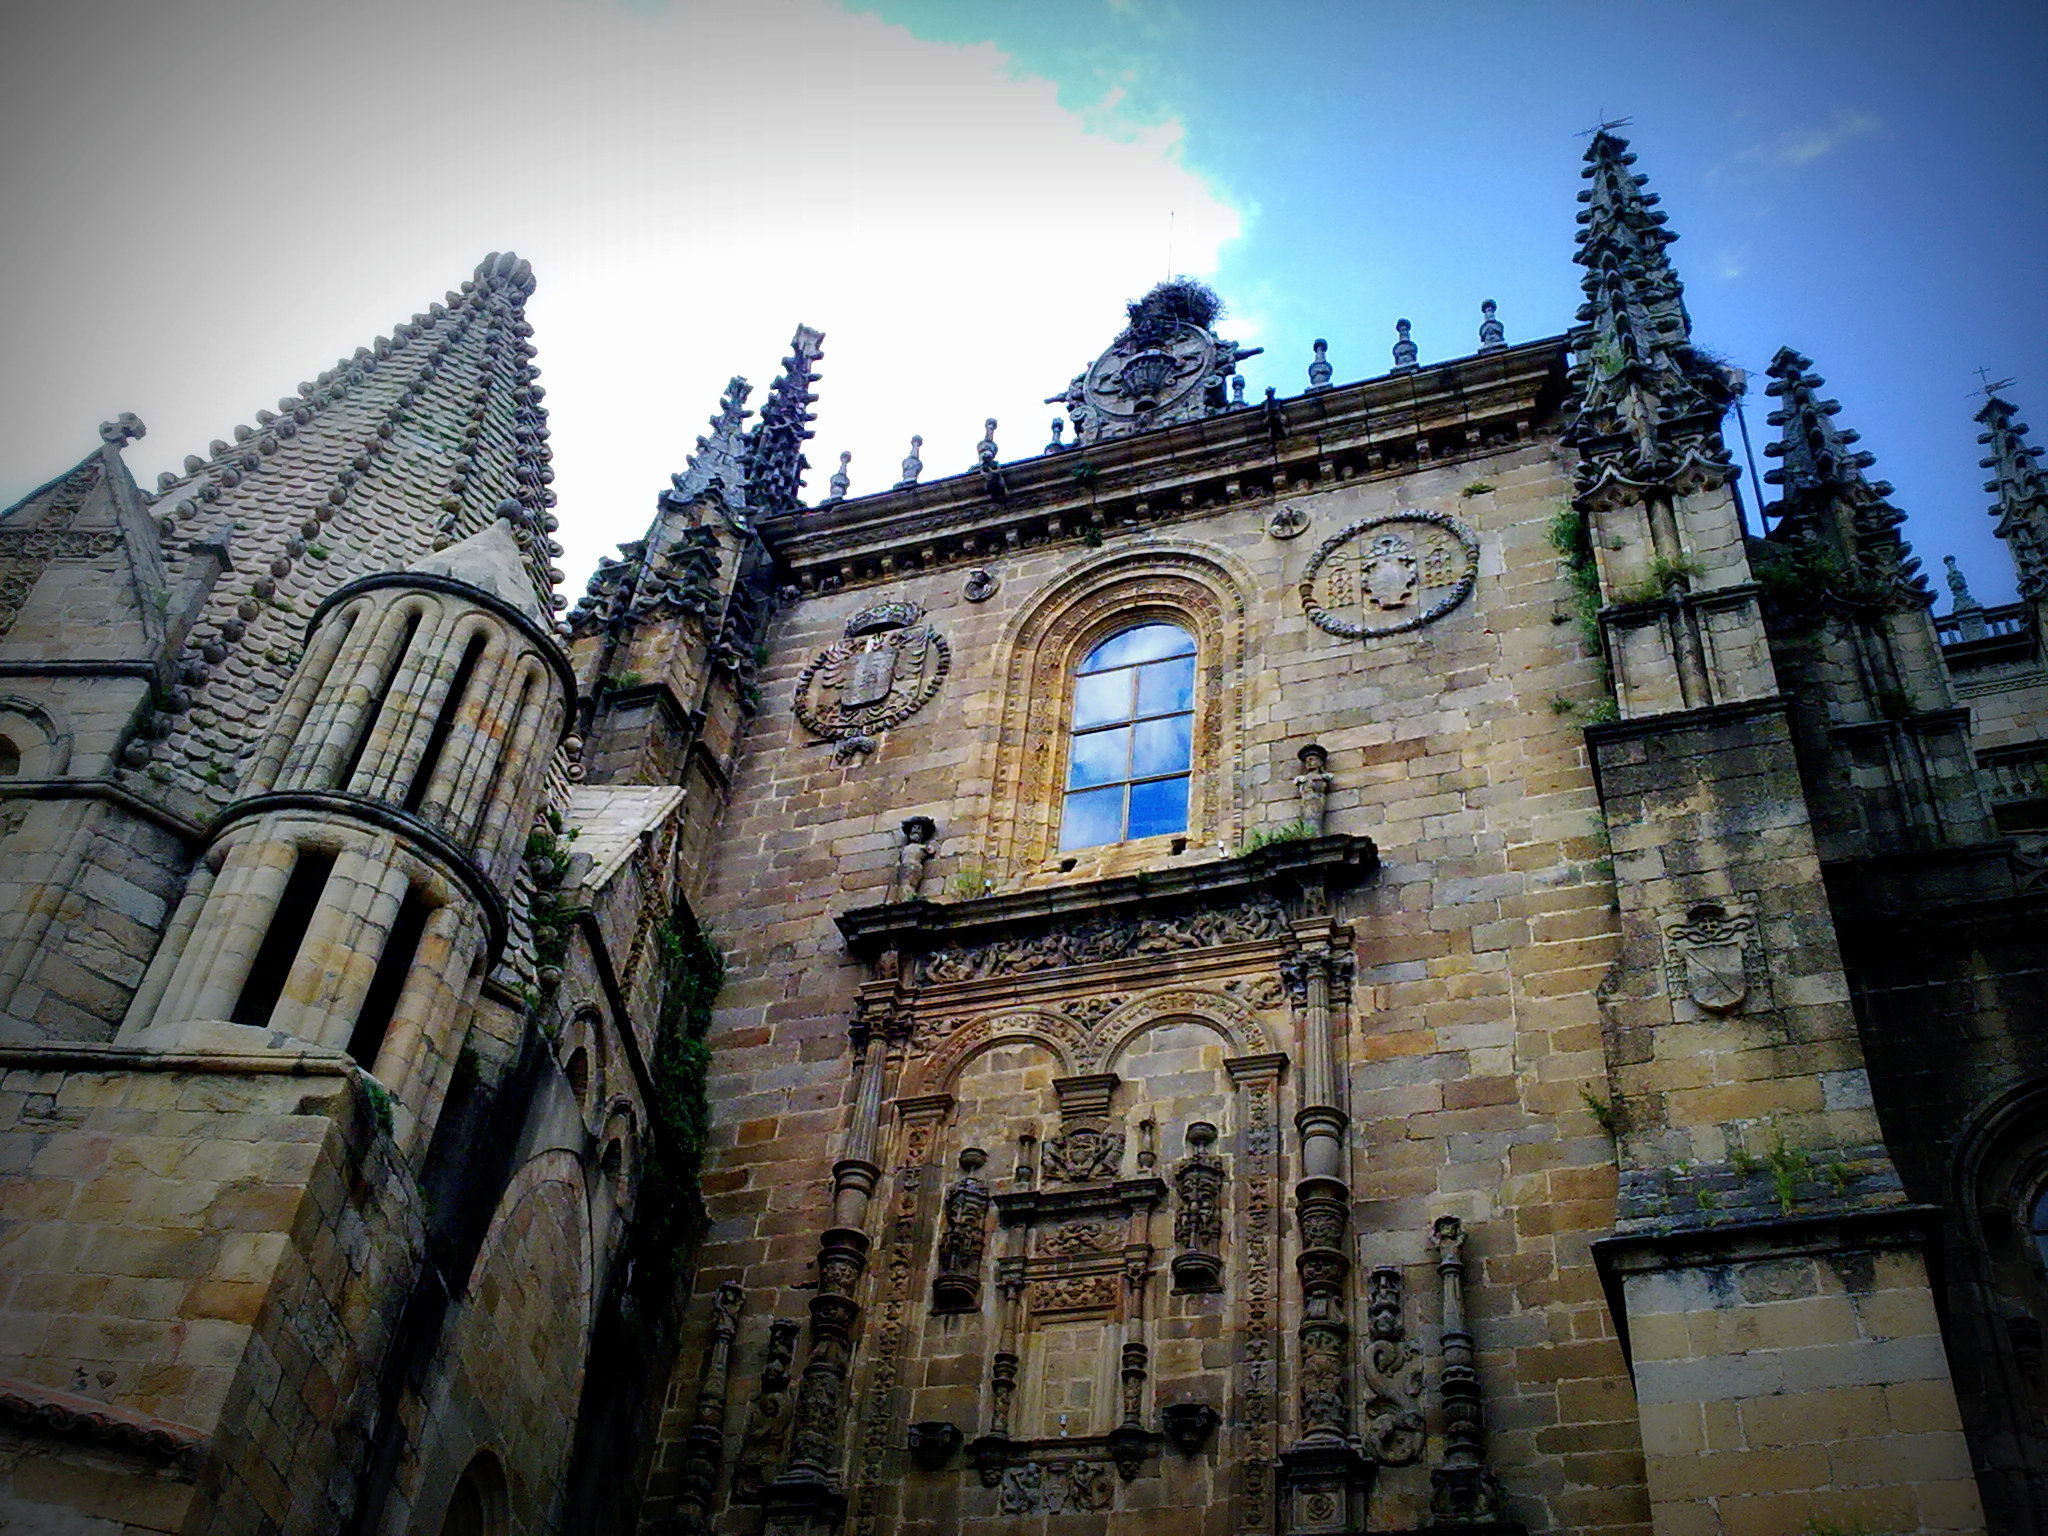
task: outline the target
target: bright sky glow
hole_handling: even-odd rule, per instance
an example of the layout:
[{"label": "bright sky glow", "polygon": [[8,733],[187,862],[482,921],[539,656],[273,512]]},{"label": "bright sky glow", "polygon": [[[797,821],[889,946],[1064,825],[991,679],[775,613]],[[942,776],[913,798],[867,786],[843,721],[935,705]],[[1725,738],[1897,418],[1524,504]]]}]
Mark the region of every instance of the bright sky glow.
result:
[{"label": "bright sky glow", "polygon": [[[2048,342],[2038,321],[2048,142],[2048,10],[1977,4],[1731,0],[1719,6],[1552,0],[1540,6],[1225,0],[911,0],[664,3],[660,0],[76,0],[12,14],[0,53],[0,337],[8,356],[0,442],[0,505],[77,460],[106,416],[134,409],[151,429],[128,457],[144,483],[463,279],[487,250],[515,248],[539,271],[532,315],[553,424],[571,595],[599,553],[638,534],[734,371],[764,391],[798,320],[827,333],[810,497],[850,448],[855,494],[887,487],[914,431],[931,477],[967,468],[988,415],[1007,461],[1043,447],[1055,394],[1115,333],[1123,304],[1170,268],[1210,278],[1230,306],[1221,333],[1270,350],[1247,367],[1253,389],[1303,387],[1311,339],[1326,336],[1340,382],[1385,371],[1395,317],[1412,317],[1425,363],[1472,350],[1481,298],[1497,298],[1512,340],[1563,331],[1579,298],[1569,254],[1582,129],[1621,114],[1682,240],[1674,248],[1701,343],[1758,374],[1781,341],[1811,354],[1913,519],[1907,531],[1930,570],[1955,551],[1986,602],[2010,596],[2012,575],[1985,514],[1970,396],[1980,364],[2048,429]],[[1758,451],[1773,434],[1755,397],[1748,418]]]}]

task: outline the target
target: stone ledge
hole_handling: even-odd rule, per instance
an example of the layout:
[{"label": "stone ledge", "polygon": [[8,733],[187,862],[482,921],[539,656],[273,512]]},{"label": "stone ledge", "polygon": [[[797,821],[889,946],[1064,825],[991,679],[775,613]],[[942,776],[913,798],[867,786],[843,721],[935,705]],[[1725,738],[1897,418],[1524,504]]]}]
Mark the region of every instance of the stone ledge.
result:
[{"label": "stone ledge", "polygon": [[127,1452],[162,1462],[191,1465],[207,1438],[191,1427],[60,1390],[0,1377],[0,1424],[24,1433],[81,1442],[101,1448]]},{"label": "stone ledge", "polygon": [[1717,1225],[1613,1234],[1593,1240],[1591,1249],[1626,1362],[1634,1373],[1628,1314],[1621,1292],[1625,1278],[1665,1271],[1808,1257],[1827,1257],[1874,1249],[1915,1249],[1927,1259],[1934,1291],[1941,1293],[1934,1267],[1939,1256],[1939,1229],[1945,1212],[1937,1205],[1895,1204],[1872,1209],[1831,1211]]},{"label": "stone ledge", "polygon": [[0,1043],[0,1067],[47,1071],[53,1070],[171,1072],[229,1075],[351,1076],[356,1064],[344,1054],[319,1051],[254,1051],[156,1050],[109,1044],[53,1042],[46,1044]]}]

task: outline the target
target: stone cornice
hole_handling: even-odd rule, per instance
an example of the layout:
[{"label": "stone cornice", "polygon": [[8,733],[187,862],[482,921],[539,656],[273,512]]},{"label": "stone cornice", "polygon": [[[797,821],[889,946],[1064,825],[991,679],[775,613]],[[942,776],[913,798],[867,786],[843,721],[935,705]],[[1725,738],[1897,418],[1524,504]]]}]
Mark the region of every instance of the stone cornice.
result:
[{"label": "stone cornice", "polygon": [[1003,465],[990,475],[976,471],[760,521],[759,534],[799,594],[887,580],[909,572],[991,559],[1013,549],[1067,541],[1083,542],[1207,509],[1390,476],[1528,441],[1565,401],[1565,338],[1551,337],[1490,353],[1232,411],[1194,422]]},{"label": "stone cornice", "polygon": [[1003,934],[1085,917],[1141,914],[1155,909],[1199,904],[1222,905],[1256,894],[1312,889],[1318,896],[1362,882],[1378,868],[1377,848],[1370,838],[1349,834],[1329,834],[1314,838],[1265,845],[1239,857],[956,901],[912,900],[851,909],[835,919],[850,949],[865,956],[890,947],[923,948],[942,943],[973,943]]}]

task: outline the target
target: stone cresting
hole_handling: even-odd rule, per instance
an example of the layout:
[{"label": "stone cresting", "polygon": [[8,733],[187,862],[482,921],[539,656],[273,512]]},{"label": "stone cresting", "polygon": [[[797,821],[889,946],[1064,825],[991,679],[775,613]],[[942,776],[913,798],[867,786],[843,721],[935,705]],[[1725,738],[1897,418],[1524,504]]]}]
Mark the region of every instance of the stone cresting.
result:
[{"label": "stone cresting", "polygon": [[153,504],[166,528],[166,567],[175,589],[194,560],[194,540],[231,524],[233,571],[215,583],[195,621],[179,665],[183,684],[144,724],[126,760],[151,797],[167,789],[186,813],[203,817],[235,798],[239,769],[279,703],[298,656],[306,619],[326,597],[353,579],[405,568],[439,545],[458,541],[502,516],[515,524],[544,601],[554,605],[552,458],[524,304],[535,286],[531,266],[512,255],[493,255],[455,292],[309,383],[205,460],[188,459],[185,474],[158,490]]}]

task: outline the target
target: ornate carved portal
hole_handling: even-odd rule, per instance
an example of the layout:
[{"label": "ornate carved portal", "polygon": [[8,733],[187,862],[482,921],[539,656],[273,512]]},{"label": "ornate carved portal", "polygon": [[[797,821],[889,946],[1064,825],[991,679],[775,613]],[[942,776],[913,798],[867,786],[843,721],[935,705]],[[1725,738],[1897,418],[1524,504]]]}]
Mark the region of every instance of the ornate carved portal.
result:
[{"label": "ornate carved portal", "polygon": [[[769,1533],[845,1531],[883,1536],[932,1496],[965,1522],[1231,1502],[1234,1533],[1284,1536],[1327,1494],[1341,1518],[1364,1517],[1357,1445],[1383,1407],[1349,1337],[1348,1197],[1333,1051],[1347,994],[1349,931],[1328,917],[1331,885],[1372,867],[1349,839],[1330,838],[1171,896],[1011,918],[999,897],[864,910],[840,924],[873,965],[854,1018],[853,1118],[839,1163],[784,1469],[763,1492]],[[1292,1062],[1299,1063],[1301,1333],[1291,1353],[1282,1340],[1282,1094]],[[1127,1489],[1172,1472],[1163,1488]]]}]

